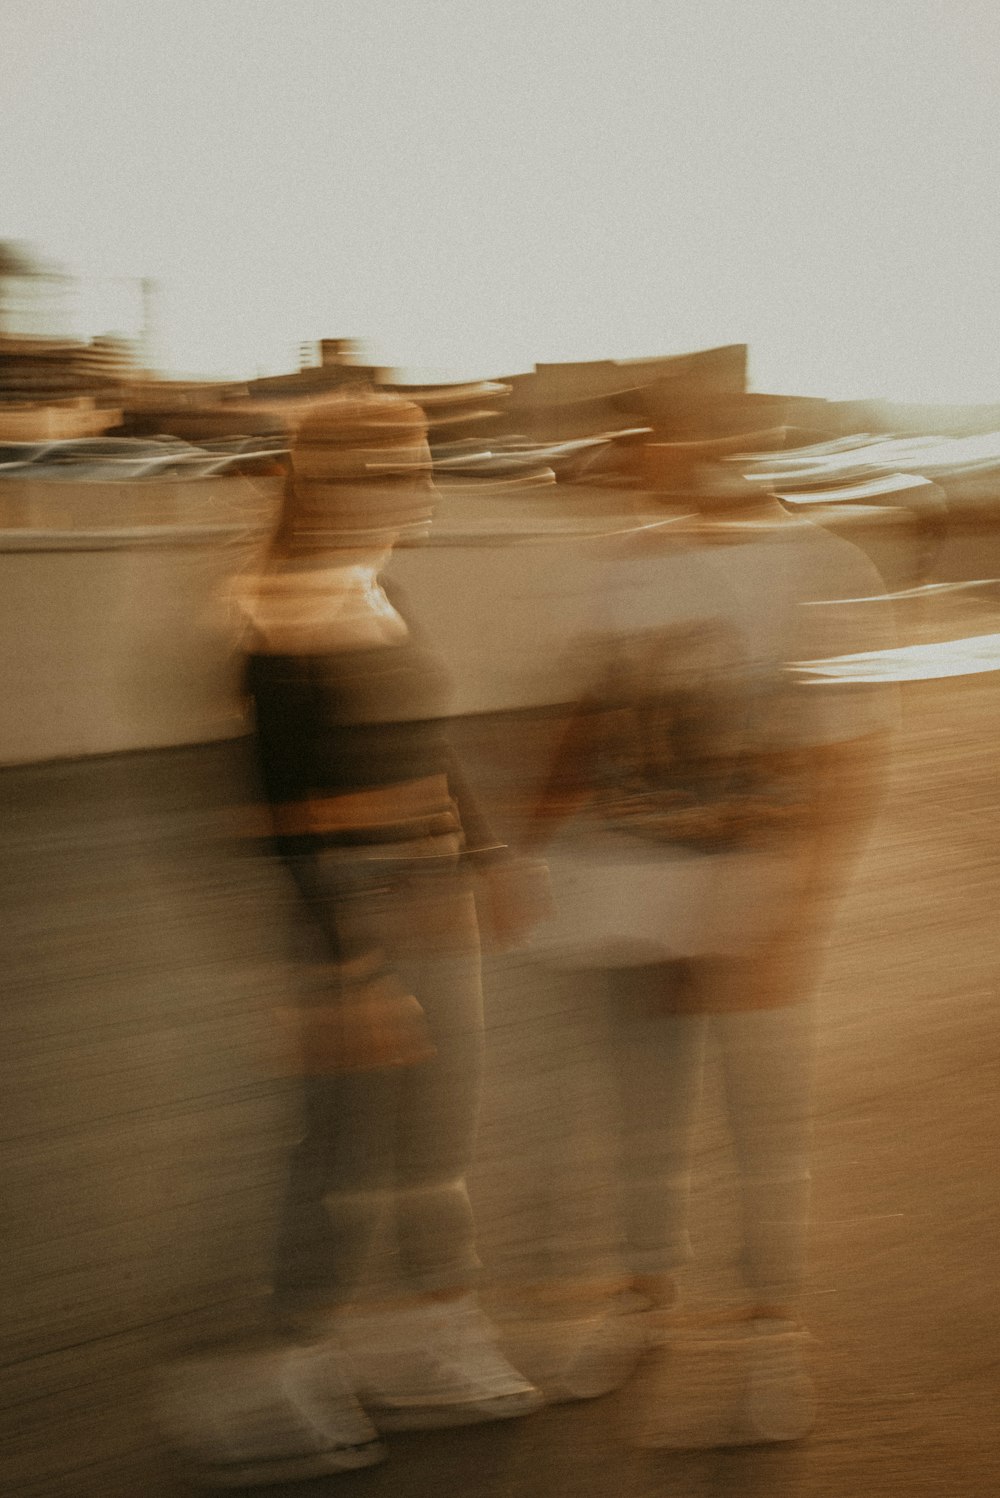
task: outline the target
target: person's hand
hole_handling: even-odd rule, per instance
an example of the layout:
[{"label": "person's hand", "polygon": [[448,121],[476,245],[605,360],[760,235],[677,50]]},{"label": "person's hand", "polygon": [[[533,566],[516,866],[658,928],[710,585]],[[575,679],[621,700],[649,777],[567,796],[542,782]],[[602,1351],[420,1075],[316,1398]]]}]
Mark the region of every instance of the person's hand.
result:
[{"label": "person's hand", "polygon": [[543,859],[513,854],[479,871],[476,895],[482,935],[488,948],[499,951],[509,950],[522,944],[536,925],[552,912],[552,904],[548,868]]},{"label": "person's hand", "polygon": [[431,1042],[423,1009],[392,972],[385,972],[362,983],[352,984],[333,1002],[277,1012],[280,1026],[287,1031],[285,1053],[294,1058],[291,1068],[303,1075],[317,1076],[413,1065],[431,1058],[436,1052]]}]

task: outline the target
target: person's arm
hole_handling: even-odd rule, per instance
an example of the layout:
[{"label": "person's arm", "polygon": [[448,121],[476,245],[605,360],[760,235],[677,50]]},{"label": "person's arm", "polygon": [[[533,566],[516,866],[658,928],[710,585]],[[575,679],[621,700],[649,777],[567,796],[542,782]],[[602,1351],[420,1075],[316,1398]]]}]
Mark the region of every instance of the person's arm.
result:
[{"label": "person's arm", "polygon": [[806,754],[806,794],[794,857],[794,875],[779,925],[744,975],[748,1008],[758,1002],[766,1006],[803,998],[813,985],[836,900],[845,889],[878,810],[884,786],[891,735],[883,729],[857,738],[812,747]]},{"label": "person's arm", "polygon": [[521,840],[525,849],[542,850],[564,822],[584,807],[592,794],[594,766],[615,725],[616,712],[595,697],[588,696],[569,707],[556,732],[546,773],[534,802],[530,808]]},{"label": "person's arm", "polygon": [[488,947],[502,951],[519,945],[550,909],[547,868],[527,852],[511,846],[497,834],[472,789],[457,757],[449,745],[446,752],[449,787],[459,813],[464,839],[463,858],[475,876],[475,892],[480,931]]},{"label": "person's arm", "polygon": [[879,807],[883,795],[891,738],[889,730],[878,730],[857,738],[816,747],[810,752],[811,768],[807,824],[811,889],[825,889],[835,893],[846,883]]},{"label": "person's arm", "polygon": [[456,807],[463,834],[465,856],[473,867],[482,868],[501,860],[511,851],[495,831],[479,799],[475,793],[451,744],[445,740],[442,745],[442,759],[446,769],[449,790]]}]

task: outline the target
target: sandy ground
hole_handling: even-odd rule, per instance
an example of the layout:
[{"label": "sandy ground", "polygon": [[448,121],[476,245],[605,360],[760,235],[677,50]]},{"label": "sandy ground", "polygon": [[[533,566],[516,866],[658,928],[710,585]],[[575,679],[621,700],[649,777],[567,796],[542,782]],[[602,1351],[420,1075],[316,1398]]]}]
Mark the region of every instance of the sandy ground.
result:
[{"label": "sandy ground", "polygon": [[[244,834],[251,789],[244,743],[5,770],[2,901],[5,942],[0,1149],[4,1211],[1,1485],[21,1498],[155,1498],[184,1491],[145,1413],[148,1373],[164,1357],[252,1322],[266,1271],[286,1148],[295,1134],[295,1091],[270,1066],[270,1009],[294,983],[288,947],[289,896],[281,874]],[[1000,884],[996,678],[992,675],[907,687],[888,798],[840,920],[823,983],[811,1278],[807,1306],[821,1406],[816,1432],[801,1445],[681,1454],[641,1450],[633,1442],[635,1412],[671,1399],[670,1371],[650,1363],[624,1391],[588,1405],[554,1406],[523,1422],[431,1436],[394,1437],[384,1467],[287,1491],[474,1498],[661,1494],[982,1496],[998,1489],[998,1229],[1000,1225],[996,903]],[[504,1310],[516,1284],[603,1273],[613,1241],[610,1108],[594,1015],[553,995],[521,956],[488,963],[489,1070],[475,1188],[489,1299]],[[710,1077],[699,1163],[690,1305],[708,1305],[732,1292],[732,1210],[727,1191],[727,1146]],[[552,1340],[511,1327],[512,1346],[540,1374]],[[927,627],[986,627],[957,614]]]}]

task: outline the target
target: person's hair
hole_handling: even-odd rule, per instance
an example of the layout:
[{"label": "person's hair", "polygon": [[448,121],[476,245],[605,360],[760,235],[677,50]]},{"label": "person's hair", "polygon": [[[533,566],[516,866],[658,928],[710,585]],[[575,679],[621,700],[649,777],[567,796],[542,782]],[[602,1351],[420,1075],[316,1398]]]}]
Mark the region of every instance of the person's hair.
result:
[{"label": "person's hair", "polygon": [[280,506],[276,525],[267,544],[263,560],[264,567],[286,556],[291,548],[291,542],[294,534],[296,510],[298,502],[295,490],[294,476],[289,462],[285,472]]},{"label": "person's hair", "polygon": [[[382,452],[385,470],[391,469],[393,454],[398,449],[401,469],[406,469],[414,442],[426,440],[426,419],[421,409],[402,395],[353,387],[311,403],[301,414],[291,434],[283,494],[277,523],[267,550],[265,564],[287,557],[299,540],[303,551],[310,548],[299,528],[305,498],[299,483],[316,483],[316,473],[324,474],[319,483],[329,487],[332,499],[340,482],[356,490],[372,482],[374,498],[377,481],[357,472],[359,453]],[[337,531],[335,504],[331,503],[331,531]],[[296,453],[302,458],[305,475],[297,471]]]}]

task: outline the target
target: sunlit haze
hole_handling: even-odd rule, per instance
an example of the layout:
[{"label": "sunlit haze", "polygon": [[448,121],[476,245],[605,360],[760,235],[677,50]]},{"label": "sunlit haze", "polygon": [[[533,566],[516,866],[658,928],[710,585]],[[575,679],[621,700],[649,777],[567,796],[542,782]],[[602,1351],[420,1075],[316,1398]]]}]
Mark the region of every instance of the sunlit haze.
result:
[{"label": "sunlit haze", "polygon": [[548,0],[159,0],[0,0],[5,49],[0,237],[24,240],[89,280],[80,315],[84,334],[137,325],[138,296],[124,278],[156,278],[156,362],[174,372],[241,376],[293,367],[300,341],[326,335],[361,337],[377,362],[500,376],[545,360],[637,357],[747,341],[756,390],[957,402],[1000,400],[1000,324],[997,61],[1000,19],[992,0],[866,0],[620,0],[616,5]]}]

